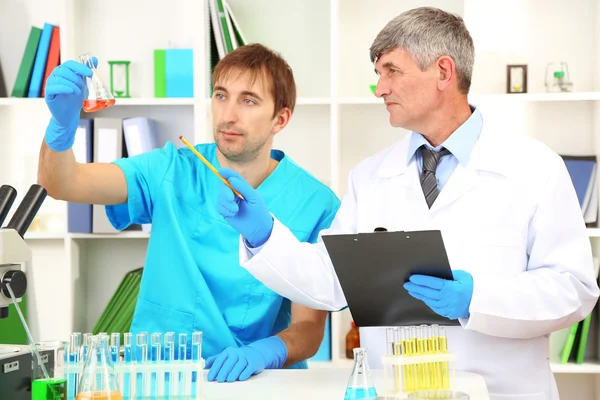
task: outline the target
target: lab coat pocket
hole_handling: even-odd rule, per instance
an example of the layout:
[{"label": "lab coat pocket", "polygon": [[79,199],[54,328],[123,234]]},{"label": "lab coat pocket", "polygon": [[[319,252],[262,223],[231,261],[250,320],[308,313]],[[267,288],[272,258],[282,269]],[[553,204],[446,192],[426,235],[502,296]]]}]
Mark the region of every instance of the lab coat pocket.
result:
[{"label": "lab coat pocket", "polygon": [[494,394],[490,394],[490,400],[546,400],[551,397],[544,393],[534,393],[532,394],[518,394],[508,395]]}]

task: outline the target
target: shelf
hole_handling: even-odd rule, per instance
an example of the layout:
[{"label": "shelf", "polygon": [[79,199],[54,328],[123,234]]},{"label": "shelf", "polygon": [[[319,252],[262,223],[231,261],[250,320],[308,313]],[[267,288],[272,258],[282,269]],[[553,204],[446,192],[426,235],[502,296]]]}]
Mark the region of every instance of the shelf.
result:
[{"label": "shelf", "polygon": [[61,240],[65,238],[65,234],[63,233],[47,233],[37,232],[34,232],[30,233],[26,233],[24,239],[27,240]]},{"label": "shelf", "polygon": [[594,238],[600,237],[600,228],[588,228],[587,231],[589,237]]},{"label": "shelf", "polygon": [[551,366],[553,373],[558,374],[600,374],[600,363],[593,362],[589,363],[578,364],[570,363],[566,364],[562,364],[552,363]]},{"label": "shelf", "polygon": [[[470,100],[474,102],[494,100],[528,102],[571,101],[595,101],[600,100],[600,92],[581,92],[579,93],[539,93],[517,94],[476,94],[470,95]],[[192,98],[117,98],[115,106],[193,106],[199,99]],[[301,97],[297,98],[296,105],[324,105],[331,104],[335,101],[338,104],[348,104],[352,105],[369,104],[374,104],[383,105],[383,99],[380,98],[374,97],[340,97],[333,99],[329,97]],[[32,104],[37,105],[44,104],[44,98],[0,98],[0,106],[6,106],[25,105]],[[210,105],[210,98],[206,100]]]},{"label": "shelf", "polygon": [[[116,101],[115,106],[193,106],[197,100],[193,98],[118,98]],[[9,97],[7,98],[0,98],[0,106],[36,105],[37,106],[45,104],[45,98],[15,98]]]},{"label": "shelf", "polygon": [[0,98],[0,106],[11,106],[30,105],[34,105],[39,106],[45,104],[45,98],[19,98],[7,97],[5,98]]},{"label": "shelf", "polygon": [[320,98],[322,97],[298,97],[296,103],[298,105],[324,105],[331,104],[331,98],[326,97]]},{"label": "shelf", "polygon": [[537,93],[515,94],[474,94],[470,95],[470,100],[474,101],[499,100],[503,100],[527,102],[537,102],[560,101],[593,101],[600,100],[600,92],[574,92],[572,93]]},{"label": "shelf", "polygon": [[96,234],[74,233],[40,233],[36,232],[30,233],[26,233],[25,240],[53,240],[69,238],[72,239],[148,239],[150,234],[148,232],[136,231],[127,231],[111,234]]},{"label": "shelf", "polygon": [[74,233],[70,233],[65,236],[74,239],[148,239],[150,234],[148,232],[136,231],[127,231],[111,234],[94,234]]},{"label": "shelf", "polygon": [[190,106],[194,105],[197,99],[191,98],[117,98],[116,101],[115,106]]}]

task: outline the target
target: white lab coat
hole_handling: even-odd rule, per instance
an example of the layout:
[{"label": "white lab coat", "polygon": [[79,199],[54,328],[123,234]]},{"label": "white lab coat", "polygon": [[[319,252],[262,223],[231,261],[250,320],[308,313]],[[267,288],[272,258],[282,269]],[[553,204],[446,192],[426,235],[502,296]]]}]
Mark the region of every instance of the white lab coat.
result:
[{"label": "white lab coat", "polygon": [[[469,319],[460,320],[461,326],[448,328],[449,349],[457,355],[457,369],[477,373],[484,376],[492,399],[535,400],[559,399],[556,385],[549,363],[549,334],[581,320],[592,311],[599,295],[599,289],[594,275],[591,247],[577,198],[565,165],[559,156],[537,141],[526,137],[505,138],[502,133],[492,133],[485,125],[467,166],[458,165],[431,208],[427,207],[420,184],[417,163],[406,159],[410,136],[362,162],[352,170],[346,195],[330,229],[323,231],[322,235],[373,231],[377,227],[385,227],[389,231],[441,229],[452,269],[468,270],[473,276],[474,286]],[[240,261],[242,266],[269,288],[294,302],[318,309],[338,310],[346,306],[345,298],[322,241],[316,244],[301,243],[275,218],[272,236],[254,257],[240,240]],[[361,346],[368,348],[370,360],[378,366],[385,336],[384,327],[362,331]],[[403,290],[402,282],[398,282],[398,290]]]}]

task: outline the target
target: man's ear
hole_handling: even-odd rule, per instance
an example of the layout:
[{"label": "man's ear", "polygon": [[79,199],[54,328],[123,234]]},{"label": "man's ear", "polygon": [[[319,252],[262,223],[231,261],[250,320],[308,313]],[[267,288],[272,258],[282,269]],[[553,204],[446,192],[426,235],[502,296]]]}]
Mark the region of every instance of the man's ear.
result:
[{"label": "man's ear", "polygon": [[447,89],[456,78],[456,72],[454,60],[450,57],[446,56],[442,56],[436,61],[436,65],[438,73],[438,89],[442,91]]},{"label": "man's ear", "polygon": [[282,130],[288,123],[291,117],[291,112],[289,108],[285,107],[280,111],[279,112],[274,119],[274,124],[272,128],[272,133],[275,134]]}]

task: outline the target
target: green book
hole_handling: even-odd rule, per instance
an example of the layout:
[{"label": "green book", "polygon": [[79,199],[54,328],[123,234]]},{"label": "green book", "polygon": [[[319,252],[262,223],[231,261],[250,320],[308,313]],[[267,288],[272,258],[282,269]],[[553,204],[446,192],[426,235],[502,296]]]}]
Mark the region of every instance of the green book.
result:
[{"label": "green book", "polygon": [[227,21],[227,16],[224,9],[222,0],[216,0],[218,10],[218,14],[223,32],[223,34],[225,41],[226,49],[226,53],[233,51],[233,46],[231,38]]},{"label": "green book", "polygon": [[155,98],[166,98],[166,50],[154,50],[154,90]]},{"label": "green book", "polygon": [[123,334],[129,331],[130,329],[141,282],[142,272],[141,268],[126,274],[105,308],[102,314],[96,323],[92,331],[93,335],[102,332],[113,333],[118,332]]},{"label": "green book", "polygon": [[22,98],[27,97],[37,51],[38,45],[39,44],[42,30],[39,28],[32,26],[18,72],[16,81],[12,93],[12,97],[17,97]]},{"label": "green book", "polygon": [[582,364],[584,360],[585,356],[585,352],[589,331],[592,317],[592,313],[590,313],[583,322],[582,330],[581,330],[579,346],[578,351],[576,357],[576,364]]},{"label": "green book", "polygon": [[562,351],[561,355],[560,364],[564,364],[568,363],[577,334],[578,328],[580,323],[578,322],[572,325],[568,336]]}]

